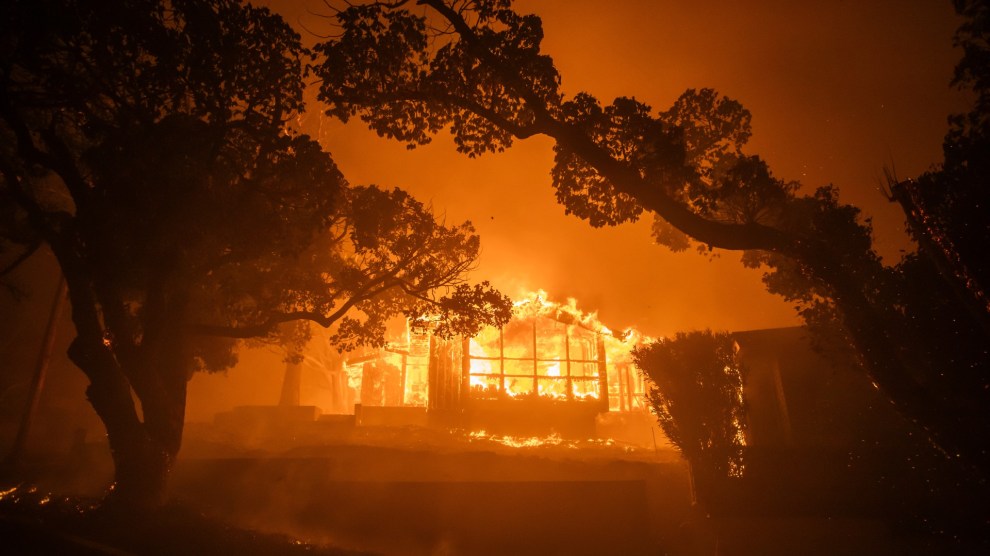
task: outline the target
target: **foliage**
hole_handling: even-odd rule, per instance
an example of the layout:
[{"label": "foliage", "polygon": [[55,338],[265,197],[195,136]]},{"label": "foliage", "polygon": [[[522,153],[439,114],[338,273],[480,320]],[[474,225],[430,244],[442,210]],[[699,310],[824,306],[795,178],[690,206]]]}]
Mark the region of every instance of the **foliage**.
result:
[{"label": "foliage", "polygon": [[734,340],[726,333],[694,331],[659,340],[635,349],[632,354],[636,364],[645,374],[651,385],[647,395],[664,433],[692,465],[696,473],[715,479],[741,475],[743,470],[745,411],[742,391],[744,370],[736,355]]},{"label": "foliage", "polygon": [[[956,45],[962,48],[963,55],[955,70],[953,85],[973,93],[973,104],[969,112],[950,116],[948,131],[943,142],[944,163],[914,179],[891,184],[890,197],[901,205],[907,217],[908,230],[918,245],[917,251],[907,256],[896,268],[897,288],[893,305],[904,315],[902,332],[910,348],[908,357],[921,368],[934,370],[925,374],[926,387],[938,398],[963,407],[972,414],[979,415],[990,403],[990,304],[990,262],[986,255],[990,242],[990,187],[990,74],[990,4],[984,0],[956,0],[954,4],[963,21],[955,36]],[[960,391],[973,392],[968,399],[958,397]]]},{"label": "foliage", "polygon": [[[767,288],[791,301],[823,341],[851,343],[869,376],[910,419],[949,452],[990,471],[990,427],[979,409],[990,402],[986,379],[990,358],[984,347],[990,337],[990,305],[944,303],[955,323],[952,334],[927,334],[946,319],[933,313],[923,290],[927,282],[910,274],[913,258],[900,268],[885,267],[873,248],[871,224],[855,207],[842,204],[832,185],[802,195],[797,184],[776,178],[762,159],[742,152],[750,133],[750,114],[740,104],[707,89],[688,89],[668,110],[658,112],[634,98],[621,97],[608,104],[583,91],[567,97],[552,59],[539,49],[544,34],[538,16],[517,14],[509,1],[420,0],[412,10],[410,2],[377,2],[349,7],[337,13],[339,33],[316,48],[320,61],[314,67],[327,113],[345,120],[357,116],[378,132],[416,147],[449,125],[459,151],[472,157],[510,147],[513,141],[541,134],[555,139],[555,159],[551,174],[560,204],[593,226],[613,225],[653,213],[655,238],[675,251],[694,246],[704,254],[715,248],[743,251],[743,264],[764,269]],[[949,282],[977,283],[979,269],[985,268],[986,133],[987,6],[984,0],[957,0],[957,7],[967,19],[956,38],[966,51],[957,73],[957,84],[973,88],[980,97],[972,114],[955,118],[946,143],[946,163],[939,187],[927,188],[933,201],[920,203],[935,218],[952,254],[965,262],[968,273],[954,272]],[[966,342],[972,357],[940,362],[941,354],[954,351],[953,338]],[[959,189],[961,175],[972,185]]]},{"label": "foliage", "polygon": [[223,289],[212,289],[209,293],[237,303],[223,303],[216,324],[199,322],[191,326],[194,331],[204,334],[237,337],[271,336],[276,343],[305,342],[308,334],[296,335],[292,332],[309,328],[278,328],[277,324],[303,318],[325,327],[334,327],[329,342],[344,352],[364,344],[383,346],[386,322],[396,316],[404,316],[418,322],[429,321],[439,335],[474,334],[486,323],[507,321],[511,307],[509,300],[487,284],[466,284],[463,277],[476,260],[481,244],[470,223],[453,226],[439,224],[430,210],[401,189],[384,190],[371,186],[353,186],[344,188],[327,229],[314,229],[309,244],[292,258],[278,252],[278,262],[259,265],[253,260],[219,269]]},{"label": "foliage", "polygon": [[[93,0],[24,1],[5,2],[0,9],[0,176],[0,230],[5,248],[49,244],[67,280],[77,334],[69,355],[91,380],[87,395],[106,426],[117,468],[115,493],[141,503],[157,496],[181,442],[186,383],[194,370],[220,370],[235,363],[235,339],[263,337],[275,341],[288,330],[305,331],[307,327],[278,327],[282,323],[305,318],[323,326],[337,325],[334,340],[340,349],[383,342],[384,321],[394,315],[440,314],[443,333],[462,333],[507,320],[511,302],[486,284],[468,285],[462,279],[478,255],[479,241],[469,223],[451,227],[438,223],[429,209],[400,190],[348,186],[328,154],[311,138],[288,131],[288,119],[301,110],[305,59],[299,36],[278,16],[235,0],[127,0],[110,4]],[[130,393],[141,403],[140,416]]]},{"label": "foliage", "polygon": [[[960,293],[981,312],[990,314],[990,298],[986,289],[990,283],[990,266],[985,255],[990,239],[990,220],[986,217],[990,202],[990,158],[986,155],[990,150],[990,3],[976,0],[957,0],[955,4],[958,12],[966,18],[956,34],[955,42],[963,51],[963,56],[956,68],[953,84],[972,93],[974,98],[973,108],[967,113],[949,116],[949,129],[943,141],[944,164],[915,179],[892,184],[892,197],[902,205],[908,217],[909,231],[918,243],[920,255],[939,268],[951,285],[953,281],[961,284]],[[985,316],[983,326],[990,326]]]},{"label": "foliage", "polygon": [[[638,218],[644,208],[655,209],[644,202],[643,193],[609,174],[634,175],[638,186],[665,196],[661,203],[675,201],[693,206],[701,213],[722,221],[748,224],[769,220],[779,204],[796,186],[773,180],[760,159],[742,156],[741,149],[750,135],[750,114],[739,103],[707,89],[686,91],[670,109],[655,117],[651,107],[633,98],[618,98],[607,106],[585,91],[567,99],[559,89],[560,80],[551,58],[539,51],[543,33],[539,17],[514,13],[509,2],[470,2],[457,7],[441,1],[427,1],[444,22],[379,2],[354,6],[338,13],[340,36],[315,47],[321,59],[313,72],[321,79],[320,98],[327,105],[326,112],[345,121],[357,115],[381,134],[402,141],[412,147],[430,142],[432,135],[449,126],[459,151],[472,156],[503,150],[515,139],[545,133],[557,139],[555,164],[552,173],[558,199],[568,212],[585,219],[593,226],[613,225]],[[670,241],[681,249],[686,238],[682,235]],[[754,173],[763,180],[744,179]]]}]

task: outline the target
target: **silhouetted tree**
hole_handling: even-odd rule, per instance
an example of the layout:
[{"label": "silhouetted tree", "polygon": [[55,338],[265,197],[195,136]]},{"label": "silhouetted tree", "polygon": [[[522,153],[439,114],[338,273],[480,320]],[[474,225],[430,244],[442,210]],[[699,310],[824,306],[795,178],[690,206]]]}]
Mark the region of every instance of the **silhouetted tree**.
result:
[{"label": "silhouetted tree", "polygon": [[[948,132],[943,141],[944,161],[940,166],[914,179],[891,184],[890,197],[902,206],[907,217],[907,229],[918,245],[917,251],[906,256],[896,269],[899,286],[894,303],[903,313],[907,341],[912,359],[928,371],[923,377],[932,395],[964,407],[973,414],[986,413],[990,385],[990,274],[990,166],[990,4],[984,0],[955,0],[954,5],[964,20],[955,36],[956,45],[962,48],[963,55],[955,70],[953,85],[973,93],[974,102],[969,113],[950,115]],[[958,396],[965,391],[978,392],[983,395]],[[970,423],[960,421],[960,430],[965,430]]]},{"label": "silhouetted tree", "polygon": [[303,319],[325,326],[337,325],[333,340],[341,349],[383,341],[384,322],[394,315],[437,315],[439,334],[470,333],[485,323],[499,324],[509,318],[510,302],[485,284],[469,285],[462,280],[478,254],[479,241],[470,225],[439,225],[428,208],[401,191],[348,186],[328,155],[310,138],[287,131],[287,120],[302,109],[304,51],[297,35],[278,16],[235,0],[13,0],[0,5],[0,231],[7,247],[47,242],[65,275],[76,333],[68,355],[90,380],[86,395],[106,427],[115,466],[115,481],[107,501],[142,508],[159,503],[182,437],[187,382],[194,371],[224,369],[236,363],[235,343],[238,338],[279,339],[280,323]]},{"label": "silhouetted tree", "polygon": [[743,460],[745,420],[743,396],[743,369],[737,357],[733,339],[727,333],[695,332],[679,333],[673,338],[661,339],[633,350],[633,359],[651,383],[647,396],[657,416],[660,428],[691,464],[697,493],[704,498],[710,497],[719,484],[729,477],[742,475],[744,464]]},{"label": "silhouetted tree", "polygon": [[965,19],[955,36],[956,45],[962,48],[963,56],[955,70],[953,84],[961,89],[971,91],[976,99],[969,113],[953,115],[949,118],[950,127],[943,144],[944,162],[938,169],[925,173],[916,180],[909,180],[893,185],[892,197],[903,206],[908,217],[909,230],[918,242],[921,255],[933,261],[933,265],[950,280],[962,284],[966,300],[972,302],[975,310],[990,317],[990,300],[986,291],[990,280],[990,263],[986,256],[986,248],[990,243],[990,190],[986,187],[990,180],[990,54],[990,3],[978,0],[954,0],[955,8]]},{"label": "silhouetted tree", "polygon": [[[654,235],[659,242],[679,251],[695,244],[702,253],[717,248],[744,251],[744,264],[765,267],[767,289],[794,302],[811,327],[852,343],[870,377],[905,414],[920,425],[946,450],[990,471],[990,424],[983,409],[990,403],[990,375],[986,356],[972,369],[946,369],[917,357],[919,342],[932,353],[953,348],[915,334],[904,308],[903,275],[883,265],[872,247],[870,222],[861,218],[857,208],[839,203],[836,188],[823,186],[810,196],[798,195],[796,184],[777,179],[761,159],[741,152],[750,134],[750,115],[740,104],[708,90],[687,90],[668,110],[657,113],[634,98],[618,98],[606,105],[584,92],[567,98],[560,90],[560,78],[551,58],[539,51],[543,33],[539,17],[515,13],[509,0],[404,0],[350,6],[336,14],[339,27],[333,38],[315,48],[323,61],[314,69],[322,81],[320,95],[328,114],[346,120],[357,115],[380,134],[414,145],[428,143],[432,135],[449,126],[459,151],[472,157],[509,148],[514,140],[543,134],[556,140],[553,182],[560,204],[595,227],[637,220],[645,210],[655,216]],[[975,326],[971,313],[955,314],[967,327]],[[956,375],[942,387],[931,388],[945,374]]]}]

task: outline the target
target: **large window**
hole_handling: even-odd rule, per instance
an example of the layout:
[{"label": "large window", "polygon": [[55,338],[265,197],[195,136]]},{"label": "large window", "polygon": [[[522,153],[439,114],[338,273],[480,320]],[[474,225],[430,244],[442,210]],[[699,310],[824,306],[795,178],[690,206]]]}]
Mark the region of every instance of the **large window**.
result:
[{"label": "large window", "polygon": [[610,411],[645,411],[647,408],[645,394],[645,381],[641,373],[631,362],[623,361],[610,365],[608,370],[609,392],[609,405]]},{"label": "large window", "polygon": [[468,356],[466,360],[471,396],[476,399],[525,398],[543,398],[567,400],[586,399],[598,399],[601,395],[605,358],[601,339],[597,333],[573,324],[566,324],[549,318],[532,317],[513,320],[501,329],[487,328],[474,338],[468,340]]}]

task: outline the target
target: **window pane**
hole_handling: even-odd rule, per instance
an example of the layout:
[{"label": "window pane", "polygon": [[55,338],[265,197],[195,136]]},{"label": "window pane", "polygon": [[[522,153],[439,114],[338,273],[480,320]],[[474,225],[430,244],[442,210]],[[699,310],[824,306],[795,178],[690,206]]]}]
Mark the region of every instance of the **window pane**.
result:
[{"label": "window pane", "polygon": [[599,396],[599,384],[597,380],[573,380],[573,385],[574,397],[577,399],[586,399],[593,398],[597,399]]},{"label": "window pane", "polygon": [[567,378],[540,378],[538,386],[540,396],[558,399],[567,399]]},{"label": "window pane", "polygon": [[499,391],[499,377],[488,377],[470,376],[470,382],[471,396],[476,399],[497,399]]},{"label": "window pane", "polygon": [[538,359],[551,359],[564,360],[566,353],[566,325],[548,318],[541,318],[536,320],[537,328],[536,337]]},{"label": "window pane", "polygon": [[551,362],[541,361],[537,363],[537,372],[538,376],[559,377],[566,377],[566,364],[557,361]]},{"label": "window pane", "polygon": [[407,362],[405,378],[405,392],[404,401],[405,405],[418,406],[427,406],[428,375],[429,369],[427,364],[418,362],[418,358],[410,358],[410,360],[417,360],[417,363]]},{"label": "window pane", "polygon": [[514,397],[517,396],[533,396],[534,382],[532,378],[506,378],[506,388],[507,394]]},{"label": "window pane", "polygon": [[481,375],[500,374],[499,362],[495,361],[480,359],[470,359],[470,374],[474,375],[483,374]]},{"label": "window pane", "polygon": [[504,352],[506,357],[527,358],[533,358],[533,322],[530,318],[526,320],[514,320],[509,322],[503,329]]},{"label": "window pane", "polygon": [[492,327],[484,327],[478,335],[470,340],[470,353],[472,356],[499,357],[499,329]]},{"label": "window pane", "polygon": [[598,377],[598,364],[593,362],[583,363],[578,363],[572,362],[570,367],[571,369],[571,377]]},{"label": "window pane", "polygon": [[571,326],[570,333],[570,358],[573,360],[597,360],[597,347],[596,334],[583,328],[576,326]]},{"label": "window pane", "polygon": [[534,373],[533,360],[528,360],[515,361],[511,360],[505,361],[505,374],[510,375],[514,375],[533,376]]}]

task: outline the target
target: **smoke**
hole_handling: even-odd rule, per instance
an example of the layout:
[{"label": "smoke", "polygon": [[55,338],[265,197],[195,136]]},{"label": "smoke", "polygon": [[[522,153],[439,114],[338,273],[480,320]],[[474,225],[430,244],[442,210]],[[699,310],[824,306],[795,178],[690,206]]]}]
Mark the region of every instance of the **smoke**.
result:
[{"label": "smoke", "polygon": [[551,443],[534,449],[516,448],[459,433],[435,430],[368,429],[346,436],[324,433],[324,442],[293,449],[275,439],[305,434],[299,424],[273,432],[269,450],[245,458],[232,451],[201,457],[189,453],[177,464],[171,492],[178,500],[243,526],[263,531],[283,533],[305,541],[390,554],[609,553],[653,553],[660,538],[669,551],[683,533],[676,526],[690,510],[686,468],[671,450],[660,460],[654,451],[624,452],[614,446],[579,450]]}]

